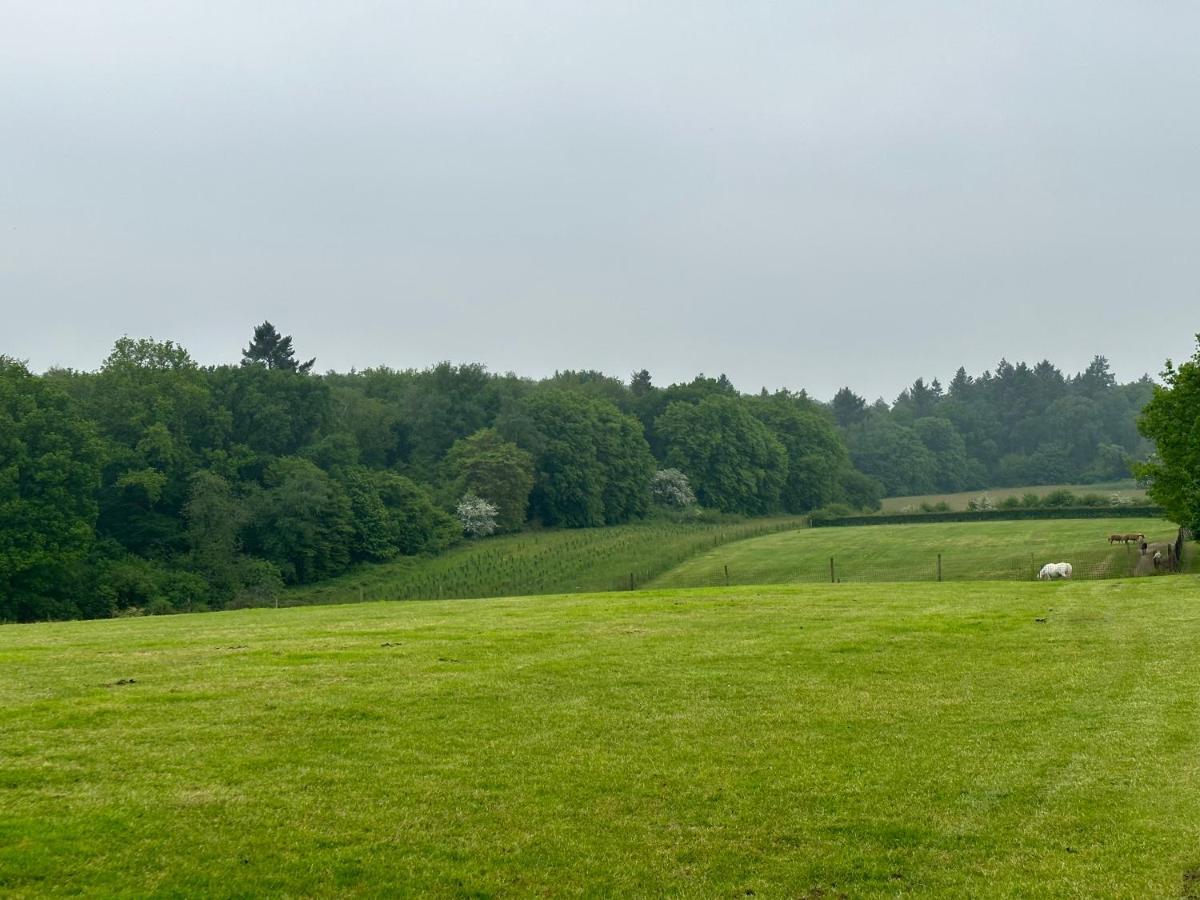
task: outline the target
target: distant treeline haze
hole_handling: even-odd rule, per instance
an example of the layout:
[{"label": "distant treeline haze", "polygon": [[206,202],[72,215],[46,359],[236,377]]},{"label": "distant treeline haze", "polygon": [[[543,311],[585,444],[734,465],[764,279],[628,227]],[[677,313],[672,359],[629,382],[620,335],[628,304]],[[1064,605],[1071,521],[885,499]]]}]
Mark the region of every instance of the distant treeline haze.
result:
[{"label": "distant treeline haze", "polygon": [[[828,405],[791,391],[743,395],[722,375],[659,388],[644,369],[624,381],[593,371],[568,371],[540,380],[488,373],[483,366],[442,364],[423,371],[378,368],[313,376],[285,338],[266,322],[256,330],[240,366],[201,367],[175,343],[122,338],[95,373],[54,369],[38,376],[10,357],[0,357],[0,621],[213,608],[264,602],[285,583],[314,583],[360,562],[439,552],[464,536],[455,506],[468,495],[494,506],[496,531],[514,531],[529,526],[582,528],[627,522],[656,513],[651,484],[657,470],[681,470],[701,509],[736,514],[802,513],[838,503],[854,509],[877,509],[882,496],[1005,485],[1097,481],[1127,476],[1129,460],[1148,455],[1134,421],[1153,391],[1149,379],[1118,386],[1101,356],[1079,376],[1067,377],[1046,361],[1032,368],[1005,363],[973,380],[961,368],[947,389],[918,380],[892,404],[869,404],[845,388]],[[688,485],[666,479],[666,499],[691,496]]]}]

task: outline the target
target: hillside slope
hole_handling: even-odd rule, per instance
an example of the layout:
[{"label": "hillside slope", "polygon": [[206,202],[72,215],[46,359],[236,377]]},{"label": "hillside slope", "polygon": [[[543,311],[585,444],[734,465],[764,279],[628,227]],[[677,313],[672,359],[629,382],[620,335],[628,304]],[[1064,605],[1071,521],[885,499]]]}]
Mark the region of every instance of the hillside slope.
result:
[{"label": "hillside slope", "polygon": [[592,591],[626,590],[637,586],[702,551],[734,541],[807,526],[805,517],[774,518],[684,523],[655,521],[603,528],[531,531],[467,542],[437,557],[406,557],[390,563],[362,566],[347,575],[286,591],[281,606],[387,599],[427,599],[484,597]]}]

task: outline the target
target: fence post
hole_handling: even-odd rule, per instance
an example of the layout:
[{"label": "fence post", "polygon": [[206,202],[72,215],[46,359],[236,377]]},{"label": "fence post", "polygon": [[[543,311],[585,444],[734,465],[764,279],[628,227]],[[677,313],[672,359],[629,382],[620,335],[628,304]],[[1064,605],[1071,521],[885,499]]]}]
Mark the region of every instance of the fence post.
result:
[{"label": "fence post", "polygon": [[725,564],[724,569],[725,585],[729,586],[730,582],[728,566],[729,565]]},{"label": "fence post", "polygon": [[835,572],[834,559],[831,555],[830,560],[830,575],[831,583],[835,583]]},{"label": "fence post", "polygon": [[938,552],[937,557],[937,581],[940,582],[942,581],[942,554]]},{"label": "fence post", "polygon": [[629,590],[631,591],[635,590],[634,581],[634,574],[631,572],[629,576]]}]

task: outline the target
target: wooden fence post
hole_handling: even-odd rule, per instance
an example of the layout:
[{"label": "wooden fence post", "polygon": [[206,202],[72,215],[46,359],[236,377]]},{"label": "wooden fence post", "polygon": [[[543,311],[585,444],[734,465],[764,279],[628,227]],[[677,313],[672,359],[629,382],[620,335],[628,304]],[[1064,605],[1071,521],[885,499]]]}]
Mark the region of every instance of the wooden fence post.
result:
[{"label": "wooden fence post", "polygon": [[940,582],[942,581],[942,554],[938,552],[937,557],[937,581]]},{"label": "wooden fence post", "polygon": [[729,575],[728,564],[724,565],[724,569],[725,585],[729,586],[730,582]]},{"label": "wooden fence post", "polygon": [[830,573],[831,583],[835,583],[835,572],[834,559],[831,555],[830,560]]}]

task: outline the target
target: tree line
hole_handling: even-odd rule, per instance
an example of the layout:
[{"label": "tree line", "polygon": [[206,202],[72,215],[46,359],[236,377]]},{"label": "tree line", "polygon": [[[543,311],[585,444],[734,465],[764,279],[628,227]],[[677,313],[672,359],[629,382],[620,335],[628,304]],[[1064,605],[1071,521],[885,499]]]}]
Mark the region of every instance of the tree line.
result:
[{"label": "tree line", "polygon": [[[1031,393],[1021,408],[1013,386],[1031,370],[1042,388],[1045,373],[1016,366],[969,380],[962,371],[946,394],[919,381],[894,403],[869,406],[847,389],[825,405],[800,392],[742,394],[722,375],[659,388],[644,369],[627,382],[595,371],[568,371],[540,380],[490,373],[481,365],[444,363],[422,371],[381,368],[312,375],[315,360],[298,361],[291,339],[263,322],[237,365],[201,366],[178,343],[122,337],[96,372],[54,369],[38,375],[16,360],[0,356],[0,620],[109,616],[122,611],[170,612],[267,603],[283,586],[329,578],[359,563],[441,552],[465,536],[533,527],[583,528],[621,523],[694,503],[716,514],[803,513],[826,506],[875,510],[884,493],[980,486],[1020,474],[1031,484],[1075,476],[1120,477],[1117,465],[1142,449],[1133,426],[1135,397],[1144,384],[1117,386],[1105,371],[1059,380],[1060,394]],[[1050,415],[1040,402],[1073,416],[1042,433],[1030,424]],[[1028,440],[1014,445],[1010,418],[1023,407]],[[1099,428],[1085,413],[1095,409],[1113,419]]]},{"label": "tree line", "polygon": [[842,429],[854,466],[880,482],[889,497],[1012,486],[1100,482],[1128,478],[1133,462],[1147,458],[1154,444],[1137,430],[1138,415],[1154,394],[1155,384],[1148,376],[1118,385],[1106,358],[1097,355],[1083,372],[1070,377],[1046,360],[1033,366],[1001,360],[997,367],[974,378],[960,367],[947,387],[919,378],[889,405],[881,400],[870,406],[848,387],[837,391],[830,408]]}]

